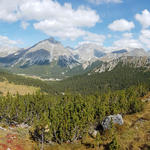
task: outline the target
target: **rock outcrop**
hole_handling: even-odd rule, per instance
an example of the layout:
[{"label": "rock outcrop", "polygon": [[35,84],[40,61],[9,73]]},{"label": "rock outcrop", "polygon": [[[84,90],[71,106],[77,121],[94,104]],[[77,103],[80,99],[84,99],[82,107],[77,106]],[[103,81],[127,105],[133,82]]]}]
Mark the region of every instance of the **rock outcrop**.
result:
[{"label": "rock outcrop", "polygon": [[103,73],[101,72],[112,71],[120,62],[120,65],[124,66],[127,65],[133,68],[141,68],[141,67],[146,69],[150,69],[150,57],[146,56],[121,56],[123,57],[116,58],[110,61],[106,61],[102,60],[103,62],[103,64],[99,67],[94,69],[93,71],[97,73]]},{"label": "rock outcrop", "polygon": [[113,124],[123,125],[124,122],[122,116],[119,114],[116,115],[111,115],[106,117],[102,122],[102,126],[104,130],[112,128],[111,127],[111,120]]}]

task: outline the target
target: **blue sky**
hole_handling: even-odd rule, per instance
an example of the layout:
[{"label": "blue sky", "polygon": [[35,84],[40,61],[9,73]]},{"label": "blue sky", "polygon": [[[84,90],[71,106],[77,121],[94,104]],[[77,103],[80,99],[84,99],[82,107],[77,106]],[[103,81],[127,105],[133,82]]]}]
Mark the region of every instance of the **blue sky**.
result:
[{"label": "blue sky", "polygon": [[104,47],[117,48],[130,48],[141,47],[150,50],[150,0],[54,0],[56,1],[50,0],[0,0],[0,46],[12,46],[27,47],[31,46],[41,40],[51,37],[51,36],[60,41],[66,46],[70,46],[74,47],[83,43],[89,43],[89,42],[98,44]]}]

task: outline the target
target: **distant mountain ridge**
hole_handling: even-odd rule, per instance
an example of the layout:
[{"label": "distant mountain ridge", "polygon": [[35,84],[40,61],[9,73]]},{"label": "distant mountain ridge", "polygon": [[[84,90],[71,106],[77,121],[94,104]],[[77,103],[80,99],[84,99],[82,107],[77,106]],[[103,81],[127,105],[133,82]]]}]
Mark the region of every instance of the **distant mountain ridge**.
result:
[{"label": "distant mountain ridge", "polygon": [[[15,50],[10,53],[4,53],[0,53],[0,64],[13,72],[40,76],[51,77],[57,78],[58,77],[62,78],[78,74],[80,74],[88,72],[95,70],[96,72],[102,72],[104,71],[113,69],[117,63],[123,59],[127,59],[127,57],[139,58],[140,57],[149,57],[150,53],[145,51],[144,49],[128,49],[112,50],[112,52],[107,51],[106,49],[101,46],[97,44],[89,43],[82,44],[78,47],[75,49],[70,48],[72,47],[64,47],[58,40],[57,42],[54,38],[50,38],[39,42],[31,47],[26,49],[21,49]],[[96,68],[101,68],[100,71]],[[107,61],[107,65],[106,64]]]},{"label": "distant mountain ridge", "polygon": [[128,66],[135,68],[139,68],[141,67],[146,69],[150,69],[150,58],[146,56],[123,56],[121,57],[120,57],[111,61],[103,63],[102,65],[94,69],[93,72],[100,73],[108,71],[112,71],[119,63],[123,65],[122,66],[126,65],[130,65]]}]

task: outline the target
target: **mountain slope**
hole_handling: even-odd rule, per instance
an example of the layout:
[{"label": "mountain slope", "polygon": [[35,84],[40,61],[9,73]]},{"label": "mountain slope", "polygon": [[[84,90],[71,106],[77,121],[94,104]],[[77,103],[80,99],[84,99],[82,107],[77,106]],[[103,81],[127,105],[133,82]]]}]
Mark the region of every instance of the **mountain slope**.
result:
[{"label": "mountain slope", "polygon": [[[109,89],[114,90],[126,89],[127,88],[134,85],[145,84],[149,86],[150,80],[150,70],[142,65],[143,66],[139,66],[135,63],[137,66],[134,66],[128,63],[118,62],[116,66],[110,71],[105,70],[107,71],[101,73],[97,72],[94,71],[95,67],[99,65],[101,66],[104,64],[99,64],[99,62],[98,61],[95,65],[91,66],[85,70],[84,74],[80,75],[82,71],[80,67],[75,69],[74,72],[70,72],[74,70],[72,68],[68,74],[68,76],[69,78],[63,80],[58,82],[59,81],[41,81],[36,79],[26,78],[24,77],[1,72],[0,77],[3,76],[10,82],[13,82],[17,84],[33,85],[31,86],[41,87],[41,90],[45,92],[52,93],[60,93],[69,91],[75,93],[89,94],[93,93],[98,92],[102,93],[108,91]],[[72,76],[72,73],[73,74],[77,74],[78,71],[78,76],[77,76],[69,77],[69,75]],[[137,58],[137,63],[141,64],[139,60]],[[33,68],[34,72],[38,69]],[[93,71],[91,71],[91,68],[93,68]],[[46,67],[45,70],[46,72]]]},{"label": "mountain slope", "polygon": [[81,44],[77,49],[76,47],[75,52],[80,56],[78,57],[82,60],[80,61],[88,61],[94,58],[100,58],[106,55],[105,50],[102,46],[96,44],[88,43],[83,43],[85,44]]},{"label": "mountain slope", "polygon": [[[9,49],[4,55],[3,52],[0,56],[0,65],[6,68],[13,73],[20,74],[26,74],[32,76],[38,76],[44,78],[53,78],[54,80],[58,79],[62,79],[76,75],[93,72],[99,72],[99,73],[113,70],[116,65],[121,61],[128,61],[130,57],[139,60],[140,58],[145,59],[146,56],[149,63],[148,57],[149,59],[150,54],[143,49],[120,49],[112,50],[109,48],[105,48],[97,44],[91,43],[84,43],[75,49],[73,49],[70,47],[65,47],[58,41],[52,38],[50,38],[39,42],[28,49],[24,49],[12,50],[11,54]],[[145,65],[150,65],[146,63]]]},{"label": "mountain slope", "polygon": [[78,62],[74,57],[73,53],[72,53],[68,50],[64,48],[62,44],[60,42],[56,41],[52,38],[45,40],[38,43],[26,50],[28,51],[20,58],[19,59],[17,63],[20,64],[21,67],[26,67],[34,65],[42,65],[49,64],[54,61],[56,60],[58,61],[58,65],[68,67],[71,65],[76,64],[78,64]]},{"label": "mountain slope", "polygon": [[150,71],[145,71],[145,68],[139,67],[141,68],[135,68],[127,64],[128,65],[122,65],[122,63],[119,63],[114,69],[110,71],[106,71],[101,73],[93,73],[76,76],[69,78],[59,82],[55,83],[54,87],[56,86],[57,90],[62,92],[66,91],[70,91],[76,93],[81,93],[88,94],[96,92],[104,92],[110,90],[108,89],[115,90],[124,89],[133,85],[143,84],[148,84],[149,86],[150,78]]},{"label": "mountain slope", "polygon": [[142,67],[146,69],[150,69],[150,58],[146,56],[123,56],[118,58],[117,58],[107,62],[103,63],[101,66],[94,69],[93,72],[97,72],[102,73],[100,72],[110,71],[114,69],[119,63],[122,63],[122,65],[128,65],[135,68],[139,68]]}]

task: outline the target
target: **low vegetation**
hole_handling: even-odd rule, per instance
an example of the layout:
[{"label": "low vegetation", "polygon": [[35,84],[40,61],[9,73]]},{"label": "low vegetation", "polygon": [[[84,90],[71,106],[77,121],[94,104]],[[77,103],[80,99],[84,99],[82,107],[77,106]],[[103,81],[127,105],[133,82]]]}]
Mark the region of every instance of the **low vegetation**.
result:
[{"label": "low vegetation", "polygon": [[[49,149],[49,145],[52,144],[51,149],[84,149],[89,148],[109,149],[111,150],[116,149],[122,149],[122,150],[149,147],[149,118],[148,120],[149,112],[148,110],[149,106],[149,102],[145,107],[145,103],[141,99],[150,92],[149,80],[149,72],[144,72],[140,67],[135,73],[135,70],[127,66],[122,69],[118,66],[113,71],[100,74],[94,74],[90,76],[86,75],[73,77],[60,82],[45,82],[35,79],[27,78],[11,74],[7,72],[0,72],[0,78],[1,82],[6,84],[6,79],[8,84],[12,85],[17,84],[18,88],[22,88],[22,85],[35,86],[35,89],[41,88],[41,91],[30,93],[23,95],[20,92],[15,95],[11,92],[4,96],[0,95],[0,122],[8,127],[23,124],[27,125],[30,139],[38,143],[37,147],[43,149]],[[109,115],[118,114],[118,113],[123,115],[125,122],[123,126],[114,126],[109,130],[104,131],[101,126],[101,123],[104,118]],[[96,129],[97,133],[96,137],[91,136],[89,132],[92,128]],[[143,141],[138,143],[141,134]],[[144,121],[146,117],[148,121]],[[146,128],[142,128],[144,124]],[[138,123],[142,121],[139,125]]]},{"label": "low vegetation", "polygon": [[0,98],[0,110],[1,122],[4,122],[6,124],[11,125],[15,123],[19,124],[23,123],[31,126],[30,131],[31,138],[36,141],[40,142],[49,143],[53,142],[61,144],[69,142],[73,142],[77,140],[82,140],[85,135],[88,134],[90,127],[94,125],[98,127],[105,116],[112,114],[120,113],[125,115],[126,114],[130,114],[138,112],[143,109],[143,103],[138,99],[149,91],[146,87],[139,85],[141,86],[128,88],[127,90],[124,90],[112,92],[110,91],[107,93],[99,95],[98,94],[89,96],[85,96],[77,95],[67,94],[63,96],[58,96],[46,95],[39,92],[35,94],[31,95],[19,96],[21,95],[12,96],[9,94],[6,96]]},{"label": "low vegetation", "polygon": [[121,66],[123,65],[119,64],[111,71],[107,71],[102,73],[93,73],[89,75],[87,74],[76,76],[63,80],[59,82],[53,83],[53,87],[59,91],[63,92],[64,91],[70,91],[74,93],[91,94],[95,93],[96,92],[102,93],[110,91],[109,90],[109,89],[114,91],[128,88],[131,86],[135,85],[136,86],[140,84],[147,84],[147,86],[150,86],[149,84],[150,82],[150,71],[145,71],[145,69],[143,68],[133,68],[128,65]]}]

